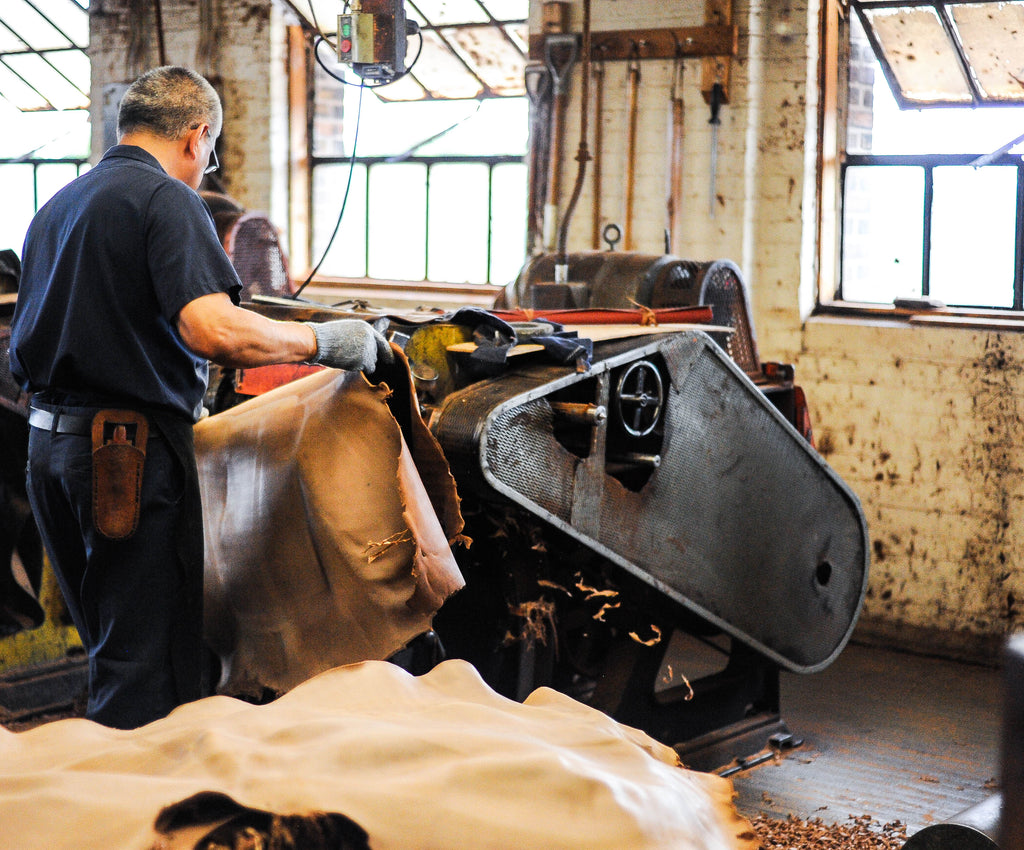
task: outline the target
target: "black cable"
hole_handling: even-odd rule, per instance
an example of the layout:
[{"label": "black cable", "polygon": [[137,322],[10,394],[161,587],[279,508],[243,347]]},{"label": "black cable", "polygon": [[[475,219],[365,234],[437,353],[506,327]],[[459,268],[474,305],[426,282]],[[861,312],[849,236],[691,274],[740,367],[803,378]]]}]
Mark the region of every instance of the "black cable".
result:
[{"label": "black cable", "polygon": [[[314,0],[308,0],[311,20],[314,28],[319,39],[327,41],[329,45],[331,44],[325,35],[319,24],[316,15]],[[350,7],[350,0],[344,0],[342,14],[346,14]],[[331,45],[336,50],[335,45]]]},{"label": "black cable", "polygon": [[314,44],[314,58],[317,63],[325,73],[333,79],[345,85],[353,86],[357,85],[362,86],[362,82],[358,83],[352,83],[332,71],[324,62],[320,54],[319,49],[320,43],[330,43],[323,35],[319,35]]},{"label": "black cable", "polygon": [[407,66],[405,70],[391,79],[384,82],[370,83],[361,78],[361,83],[353,83],[333,72],[324,62],[319,51],[320,43],[326,43],[334,49],[329,40],[324,35],[319,35],[314,45],[314,57],[317,63],[328,76],[345,85],[352,86],[360,86],[373,89],[389,85],[401,79],[410,73],[422,54],[424,40],[421,30],[417,30],[416,34],[419,38],[419,42],[417,52],[412,62]]}]

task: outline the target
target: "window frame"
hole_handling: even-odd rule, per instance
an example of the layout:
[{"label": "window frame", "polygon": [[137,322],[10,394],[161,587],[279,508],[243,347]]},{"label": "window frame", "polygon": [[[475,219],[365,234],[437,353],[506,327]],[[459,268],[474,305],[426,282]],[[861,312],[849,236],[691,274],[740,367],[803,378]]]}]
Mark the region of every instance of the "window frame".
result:
[{"label": "window frame", "polygon": [[[314,174],[317,167],[352,163],[354,167],[366,167],[368,176],[371,169],[387,167],[388,157],[357,154],[355,158],[348,156],[319,155],[314,153],[314,128],[316,109],[315,75],[319,73],[314,53],[317,34],[310,22],[299,15],[300,23],[288,26],[290,155],[289,216],[290,254],[305,280],[321,258],[315,245]],[[311,295],[320,287],[350,291],[381,290],[384,299],[389,293],[450,293],[475,302],[480,295],[490,304],[508,281],[491,282],[494,229],[494,168],[508,164],[528,166],[528,151],[521,154],[405,155],[400,164],[421,164],[428,169],[438,164],[485,164],[488,168],[487,184],[488,232],[486,283],[476,283],[429,280],[429,246],[425,249],[424,278],[419,280],[391,280],[368,277],[336,276],[316,270],[308,284]],[[480,0],[474,0],[486,14],[488,26],[496,26],[503,31],[506,24],[526,24],[527,20],[497,20]],[[458,24],[437,24],[427,21],[422,28],[440,35],[442,30],[458,28]],[[430,196],[424,210],[424,237],[429,240]],[[364,203],[364,232],[369,239],[369,203]],[[524,206],[523,261],[527,255],[526,211]],[[367,248],[365,271],[369,271],[370,257]],[[481,98],[490,99],[486,86]],[[523,94],[505,95],[526,97],[524,84]],[[524,176],[524,187],[528,185],[528,176]]]},{"label": "window frame", "polygon": [[[930,297],[933,206],[933,175],[936,168],[951,166],[968,167],[979,158],[974,154],[856,154],[844,153],[840,168],[839,199],[846,200],[846,171],[852,167],[864,167],[879,168],[909,166],[922,168],[924,172],[922,207],[922,260],[921,297]],[[992,160],[983,167],[1013,167],[1016,171],[1016,215],[1014,233],[1014,274],[1012,307],[980,308],[1010,312],[1024,311],[1024,270],[1021,265],[1024,260],[1024,158],[1005,154]],[[839,225],[839,260],[840,276],[837,289],[837,301],[849,303],[843,297],[842,269],[847,238],[843,221],[845,217],[841,217]],[[953,307],[957,309],[971,311],[971,307]]]},{"label": "window frame", "polygon": [[[410,155],[395,163],[393,157],[378,155],[349,157],[341,156],[311,156],[311,183],[315,182],[312,175],[317,167],[323,165],[349,165],[365,168],[366,174],[363,204],[364,274],[360,276],[348,276],[338,279],[386,283],[385,279],[369,276],[370,256],[370,236],[371,208],[369,194],[374,169],[386,168],[390,165],[421,165],[425,167],[424,240],[423,250],[424,264],[424,278],[407,281],[411,284],[451,284],[459,286],[496,286],[490,278],[493,255],[494,170],[497,166],[512,164],[525,164],[524,156],[494,154],[476,154],[472,155]],[[488,230],[486,254],[487,281],[483,283],[460,283],[452,281],[437,281],[429,278],[430,256],[430,216],[431,170],[437,165],[477,164],[487,166],[487,189]],[[311,222],[311,234],[315,229]]]},{"label": "window frame", "polygon": [[[826,0],[821,4],[819,21],[821,40],[818,70],[819,91],[817,164],[818,180],[816,191],[819,212],[816,223],[817,271],[817,294],[815,314],[893,319],[1024,331],[1024,155],[1002,153],[997,156],[987,156],[985,165],[1017,167],[1017,184],[1014,259],[1013,307],[946,307],[936,310],[920,306],[898,306],[894,303],[867,303],[843,300],[842,294],[844,194],[847,167],[913,165],[931,169],[948,165],[970,165],[979,158],[979,154],[855,154],[846,152],[846,119],[849,109],[848,73],[850,64],[849,16],[855,13],[844,0]],[[922,298],[926,297],[929,265],[929,241],[926,230],[922,243],[923,257]],[[931,199],[926,191],[921,228],[931,227]]]}]

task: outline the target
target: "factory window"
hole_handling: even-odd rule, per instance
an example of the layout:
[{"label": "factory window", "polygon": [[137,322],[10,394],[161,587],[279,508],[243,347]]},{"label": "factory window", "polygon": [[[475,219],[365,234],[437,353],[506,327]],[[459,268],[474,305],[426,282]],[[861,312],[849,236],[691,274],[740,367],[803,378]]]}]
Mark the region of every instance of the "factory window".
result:
[{"label": "factory window", "polygon": [[[313,255],[319,259],[328,247],[343,201],[345,208],[338,232],[319,270],[325,275],[393,280],[504,283],[516,274],[525,252],[526,173],[523,158],[526,146],[526,107],[523,98],[453,101],[383,102],[372,93],[353,88],[345,90],[344,113],[347,119],[360,112],[357,139],[355,120],[346,120],[338,136],[314,132],[313,201]],[[354,167],[344,152],[356,148]]]},{"label": "factory window", "polygon": [[1017,145],[1024,141],[1024,94],[1019,33],[1024,32],[1024,2],[902,4],[853,1],[839,31],[845,30],[848,76],[845,82],[845,141],[840,169],[841,241],[838,300],[876,305],[937,302],[953,307],[1023,310],[1021,273],[1024,239],[1024,163]]},{"label": "factory window", "polygon": [[526,0],[464,0],[458,3],[429,0],[408,0],[403,4],[379,0],[362,4],[362,10],[399,9],[413,24],[404,61],[408,71],[385,85],[336,60],[338,34],[329,26],[330,7],[315,15],[317,3],[310,4],[309,22],[316,18],[317,47],[312,132],[312,259],[321,277],[374,280],[504,284],[515,276],[525,256],[527,111],[523,74],[527,49]]},{"label": "factory window", "polygon": [[88,45],[88,0],[4,0],[0,15],[0,119],[6,131],[0,137],[0,183],[4,188],[4,202],[0,210],[0,248],[12,248],[20,255],[23,237],[33,214],[45,201],[86,167],[89,151],[89,61],[85,51]]}]

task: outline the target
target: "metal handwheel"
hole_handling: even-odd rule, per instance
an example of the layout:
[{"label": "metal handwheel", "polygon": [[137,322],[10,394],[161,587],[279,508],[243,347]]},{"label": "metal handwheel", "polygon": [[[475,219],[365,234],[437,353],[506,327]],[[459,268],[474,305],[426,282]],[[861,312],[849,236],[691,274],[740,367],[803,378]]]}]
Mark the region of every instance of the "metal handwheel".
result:
[{"label": "metal handwheel", "polygon": [[639,360],[630,365],[622,374],[617,385],[615,408],[622,426],[629,435],[636,437],[642,437],[651,433],[658,423],[664,400],[663,383],[659,372],[654,364],[646,360]]}]

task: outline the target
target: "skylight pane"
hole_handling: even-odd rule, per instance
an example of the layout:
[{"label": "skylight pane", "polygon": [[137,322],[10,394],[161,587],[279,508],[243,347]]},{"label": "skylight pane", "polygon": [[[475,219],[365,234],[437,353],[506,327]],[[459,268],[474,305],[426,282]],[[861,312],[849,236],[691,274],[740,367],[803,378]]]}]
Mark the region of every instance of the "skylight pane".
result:
[{"label": "skylight pane", "polygon": [[9,67],[24,79],[31,81],[32,86],[57,110],[85,108],[88,104],[88,97],[80,92],[41,56],[33,54],[8,55],[5,60]]},{"label": "skylight pane", "polygon": [[411,8],[418,9],[424,18],[432,24],[437,25],[456,23],[482,23],[488,20],[487,15],[475,0],[407,0],[407,5]]},{"label": "skylight pane", "polygon": [[375,87],[373,91],[381,100],[390,101],[413,101],[426,99],[427,94],[421,85],[417,82],[411,73],[393,82],[384,86]]},{"label": "skylight pane", "polygon": [[464,64],[460,62],[435,33],[428,31],[423,33],[424,44],[422,54],[411,72],[430,94],[454,99],[475,98],[483,92],[482,84],[471,75]]},{"label": "skylight pane", "polygon": [[986,99],[1008,102],[1024,101],[1024,2],[1006,2],[993,4],[963,4],[949,7],[963,45],[979,85]]},{"label": "skylight pane", "polygon": [[55,51],[45,54],[47,60],[62,74],[70,81],[86,100],[82,107],[87,106],[87,100],[90,88],[91,71],[88,56],[82,51],[74,49]]},{"label": "skylight pane", "polygon": [[501,29],[488,25],[478,27],[451,29],[442,32],[459,53],[461,57],[486,84],[492,92],[507,96],[524,95],[524,72],[525,56],[505,36]]},{"label": "skylight pane", "polygon": [[863,9],[866,18],[881,48],[883,61],[888,65],[904,99],[914,104],[927,105],[933,103],[973,103],[972,96],[966,80],[961,72],[953,46],[947,37],[934,7],[901,7],[894,9]]},{"label": "skylight pane", "polygon": [[81,0],[85,7],[75,0],[32,0],[34,6],[72,41],[76,45],[83,48],[88,46],[89,40],[89,29],[87,8],[88,4],[87,0]]},{"label": "skylight pane", "polygon": [[4,24],[3,20],[0,20],[0,54],[8,52],[20,52],[27,49],[26,45]]},{"label": "skylight pane", "polygon": [[47,109],[51,108],[43,96],[37,92],[8,68],[6,64],[0,61],[0,96],[19,109],[25,111],[31,111]]},{"label": "skylight pane", "polygon": [[528,4],[527,0],[486,0],[485,4],[493,17],[499,21],[525,21],[528,16]]},{"label": "skylight pane", "polygon": [[71,47],[75,45],[29,5],[21,0],[5,0],[2,16],[6,26],[35,50],[40,50]]}]

